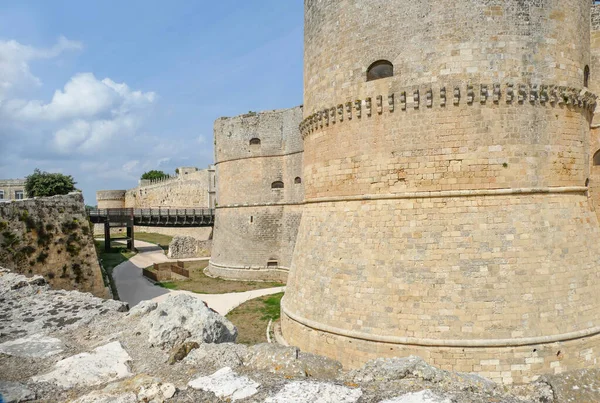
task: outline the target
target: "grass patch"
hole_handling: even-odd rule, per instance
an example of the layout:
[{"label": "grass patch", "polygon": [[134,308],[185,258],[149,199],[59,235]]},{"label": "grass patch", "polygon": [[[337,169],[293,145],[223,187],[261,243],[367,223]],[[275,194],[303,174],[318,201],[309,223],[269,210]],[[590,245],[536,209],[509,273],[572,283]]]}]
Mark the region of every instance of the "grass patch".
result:
[{"label": "grass patch", "polygon": [[208,260],[194,262],[198,264],[188,269],[190,272],[190,280],[170,281],[157,284],[162,287],[170,289],[191,291],[200,294],[218,294],[239,292],[283,286],[284,284],[273,282],[239,281],[232,281],[209,277],[204,274],[203,270],[208,264]]},{"label": "grass patch", "polygon": [[250,345],[267,342],[266,331],[269,320],[277,320],[280,316],[280,303],[284,293],[280,293],[272,295],[258,298],[245,302],[225,316],[238,328],[238,334],[237,343]]},{"label": "grass patch", "polygon": [[177,288],[176,284],[174,282],[170,282],[163,282],[155,283],[160,287],[172,290],[176,290]]},{"label": "grass patch", "polygon": [[110,287],[116,300],[118,297],[117,289],[112,274],[115,267],[128,260],[137,253],[126,248],[126,245],[119,243],[111,242],[111,248],[110,252],[105,252],[104,247],[104,241],[95,240],[96,251],[102,265],[108,276],[110,283]]}]

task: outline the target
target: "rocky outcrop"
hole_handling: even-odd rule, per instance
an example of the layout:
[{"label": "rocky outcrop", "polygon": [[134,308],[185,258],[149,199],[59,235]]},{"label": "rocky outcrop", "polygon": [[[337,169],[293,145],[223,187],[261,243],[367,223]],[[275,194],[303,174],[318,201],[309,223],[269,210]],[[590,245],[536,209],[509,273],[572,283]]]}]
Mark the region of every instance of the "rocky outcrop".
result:
[{"label": "rocky outcrop", "polygon": [[[42,277],[29,278],[3,270],[0,274],[0,319],[10,313],[10,320],[0,322],[0,393],[6,402],[28,401],[93,403],[182,402],[240,402],[405,403],[487,403],[491,402],[520,403],[600,402],[599,371],[574,372],[549,376],[529,385],[504,387],[478,376],[448,372],[431,366],[418,357],[373,360],[357,370],[343,372],[338,362],[290,347],[264,344],[249,347],[233,343],[237,331],[230,323],[194,297],[170,296],[160,303],[146,302],[125,313],[126,305],[115,301],[105,301],[84,293],[51,290]],[[169,361],[173,353],[182,351],[188,355]]]},{"label": "rocky outcrop", "polygon": [[[53,330],[72,329],[83,325],[108,313],[127,310],[127,304],[122,302],[97,298],[88,293],[72,292],[61,290],[52,290],[46,282],[45,278],[40,276],[28,277],[0,268],[0,342],[18,338],[31,337],[22,344],[30,347],[21,347],[25,351],[34,345],[32,337],[40,337],[34,335]],[[41,349],[45,351],[51,347],[46,346]],[[3,343],[5,350],[10,347]],[[37,343],[41,345],[39,339]]]},{"label": "rocky outcrop", "polygon": [[172,259],[179,259],[203,257],[210,257],[211,253],[212,240],[199,240],[190,236],[175,236],[172,240],[169,245],[168,257]]},{"label": "rocky outcrop", "polygon": [[129,316],[139,318],[139,328],[143,333],[148,335],[147,342],[152,347],[157,346],[161,348],[171,348],[178,344],[186,342],[209,343],[216,343],[235,342],[237,335],[237,330],[231,322],[211,309],[202,301],[187,294],[178,294],[168,298],[160,304],[155,302],[145,301],[139,304],[129,312]]},{"label": "rocky outcrop", "polygon": [[10,201],[12,202],[0,203],[0,265],[19,273],[29,275],[42,275],[54,288],[89,292],[99,297],[109,297],[96,253],[92,234],[85,210],[82,193],[73,193],[69,195]]}]

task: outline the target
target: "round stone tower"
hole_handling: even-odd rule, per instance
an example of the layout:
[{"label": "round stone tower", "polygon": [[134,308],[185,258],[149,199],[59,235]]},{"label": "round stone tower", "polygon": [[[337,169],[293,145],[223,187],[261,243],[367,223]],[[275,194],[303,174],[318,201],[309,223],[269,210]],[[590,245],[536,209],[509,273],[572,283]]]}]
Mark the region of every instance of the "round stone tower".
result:
[{"label": "round stone tower", "polygon": [[478,373],[504,383],[529,382],[541,374],[592,366],[600,354],[600,326],[599,223],[588,202],[590,117],[597,98],[584,87],[584,74],[590,62],[590,0],[419,0],[305,0],[305,77],[303,134],[305,203],[282,310],[282,333],[290,344],[340,360],[347,367],[356,367],[375,357],[418,355],[444,369]]},{"label": "round stone tower", "polygon": [[97,203],[99,209],[125,208],[125,202],[126,190],[101,190],[96,192]]}]

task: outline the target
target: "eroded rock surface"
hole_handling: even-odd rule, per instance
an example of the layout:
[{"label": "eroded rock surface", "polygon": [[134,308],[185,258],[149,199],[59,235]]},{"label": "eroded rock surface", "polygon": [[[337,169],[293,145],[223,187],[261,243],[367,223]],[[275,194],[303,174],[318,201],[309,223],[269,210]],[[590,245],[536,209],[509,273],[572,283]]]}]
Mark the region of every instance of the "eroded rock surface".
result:
[{"label": "eroded rock surface", "polygon": [[216,370],[224,367],[228,367],[235,369],[243,364],[244,359],[248,353],[248,347],[242,344],[227,343],[215,344],[203,343],[196,349],[192,350],[184,360],[185,363],[189,365],[196,366],[201,365],[212,370]]},{"label": "eroded rock surface", "polygon": [[34,392],[22,384],[17,382],[12,382],[4,381],[0,380],[0,395],[4,400],[5,403],[14,403],[27,401],[35,399],[36,396]]},{"label": "eroded rock surface", "polygon": [[144,302],[139,304],[130,311],[130,315],[140,318],[140,328],[148,334],[148,341],[151,346],[157,346],[163,348],[171,348],[186,341],[202,343],[214,343],[235,342],[237,335],[237,329],[230,321],[211,309],[202,300],[186,294],[178,294],[165,299],[160,305],[153,302]]},{"label": "eroded rock surface", "polygon": [[54,369],[49,373],[31,378],[35,382],[48,382],[66,389],[76,387],[98,385],[133,375],[131,374],[128,364],[131,360],[131,358],[118,341],[116,341],[97,348],[90,353],[82,353],[62,360],[56,363]]},{"label": "eroded rock surface", "polygon": [[451,399],[440,396],[434,393],[429,390],[423,390],[423,391],[411,393],[381,402],[382,403],[452,403]]},{"label": "eroded rock surface", "polygon": [[83,293],[75,291],[51,290],[45,281],[43,277],[37,276],[29,278],[0,268],[0,342],[17,339],[31,334],[44,334],[51,330],[80,327],[98,316],[112,312],[127,311],[127,304],[117,301],[98,298],[88,293]]},{"label": "eroded rock surface", "polygon": [[0,344],[0,353],[17,357],[40,358],[46,358],[57,354],[63,351],[63,344],[60,339],[39,334],[35,334]]},{"label": "eroded rock surface", "polygon": [[321,356],[301,352],[297,347],[288,347],[275,344],[271,344],[264,343],[250,347],[248,352],[244,360],[246,366],[255,370],[261,370],[279,374],[290,377],[309,377],[325,379],[334,379],[341,373],[342,365],[337,361]]},{"label": "eroded rock surface", "polygon": [[214,393],[216,397],[223,398],[233,401],[240,400],[252,396],[258,392],[259,384],[245,376],[241,376],[237,374],[229,367],[225,367],[211,375],[195,379],[187,383],[190,387]]},{"label": "eroded rock surface", "polygon": [[265,403],[286,403],[290,402],[303,403],[356,403],[362,395],[361,389],[347,387],[329,383],[303,382],[293,382],[285,385],[283,389],[274,396],[265,400]]}]

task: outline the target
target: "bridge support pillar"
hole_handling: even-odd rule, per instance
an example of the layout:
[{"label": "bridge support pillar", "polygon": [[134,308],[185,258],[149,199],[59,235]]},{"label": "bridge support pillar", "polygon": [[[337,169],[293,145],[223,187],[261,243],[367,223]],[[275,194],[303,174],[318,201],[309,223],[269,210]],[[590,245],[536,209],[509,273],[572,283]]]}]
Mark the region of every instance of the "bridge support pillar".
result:
[{"label": "bridge support pillar", "polygon": [[131,225],[128,225],[127,228],[127,247],[129,250],[133,250],[134,248],[135,243],[134,242],[134,232],[133,219]]},{"label": "bridge support pillar", "polygon": [[104,249],[107,253],[111,251],[111,242],[110,225],[108,221],[108,219],[104,224]]}]

